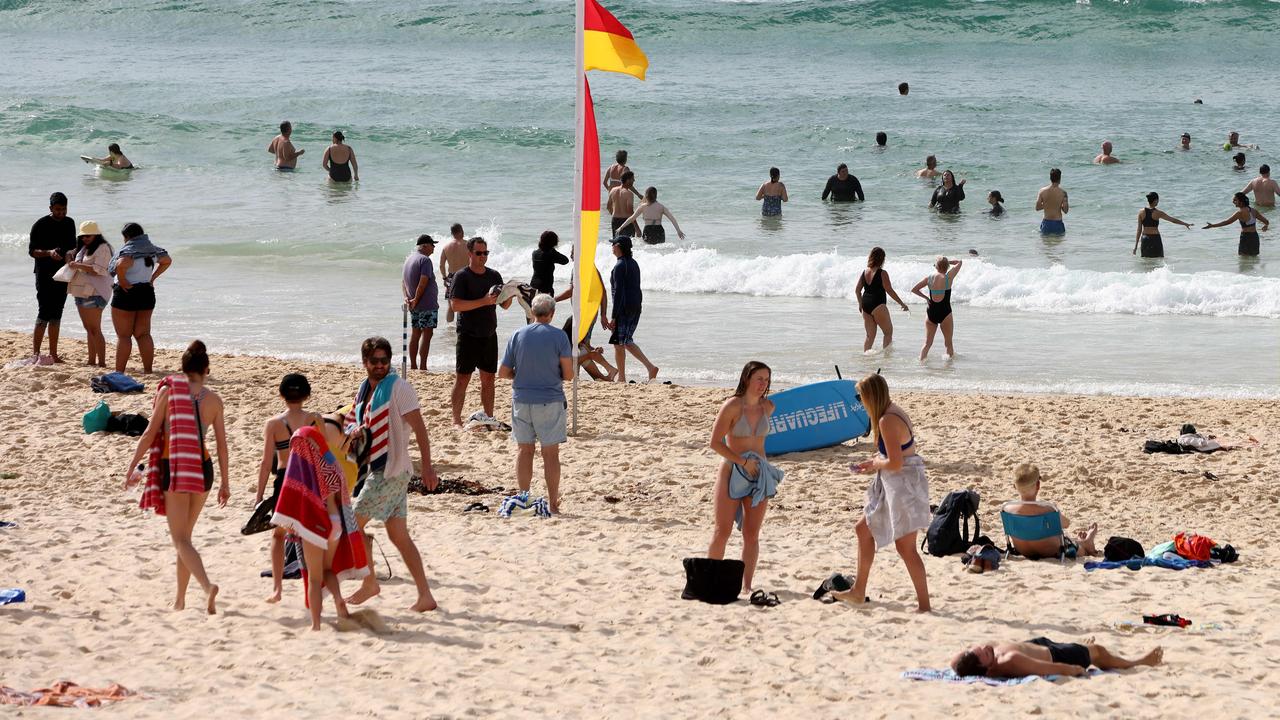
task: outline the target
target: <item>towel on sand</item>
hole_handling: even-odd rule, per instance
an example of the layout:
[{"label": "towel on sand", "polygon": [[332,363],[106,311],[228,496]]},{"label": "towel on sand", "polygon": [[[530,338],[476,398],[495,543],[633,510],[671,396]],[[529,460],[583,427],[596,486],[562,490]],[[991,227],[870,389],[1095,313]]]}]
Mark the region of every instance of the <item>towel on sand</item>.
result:
[{"label": "towel on sand", "polygon": [[1085,563],[1084,567],[1087,572],[1099,569],[1110,569],[1127,568],[1131,570],[1138,570],[1144,567],[1152,566],[1175,570],[1182,570],[1190,568],[1208,568],[1213,567],[1213,563],[1208,561],[1190,560],[1177,557],[1169,558],[1135,558],[1125,561],[1090,561]]},{"label": "towel on sand", "polygon": [[[1001,678],[982,676],[959,676],[949,668],[943,669],[935,669],[923,668],[903,671],[901,676],[905,679],[931,681],[939,681],[960,684],[982,684],[992,686],[1013,686],[1025,684],[1038,680],[1056,681],[1067,676],[1055,675],[1040,676],[1036,675],[1013,678]],[[1083,677],[1088,678],[1105,672],[1094,667]]]},{"label": "towel on sand", "polygon": [[118,684],[113,684],[104,689],[85,688],[68,681],[61,681],[48,688],[40,688],[26,693],[7,686],[0,686],[0,705],[73,707],[84,708],[92,708],[133,697],[137,694]]}]

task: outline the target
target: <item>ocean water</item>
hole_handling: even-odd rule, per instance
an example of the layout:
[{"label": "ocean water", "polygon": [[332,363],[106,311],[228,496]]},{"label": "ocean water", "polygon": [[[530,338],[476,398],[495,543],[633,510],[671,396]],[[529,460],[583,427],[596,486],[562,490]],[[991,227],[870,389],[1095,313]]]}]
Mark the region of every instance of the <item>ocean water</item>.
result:
[{"label": "ocean water", "polygon": [[[656,185],[689,239],[637,250],[647,300],[637,342],[677,382],[731,383],[747,358],[769,361],[780,385],[881,369],[899,388],[1280,397],[1280,228],[1263,234],[1261,259],[1236,257],[1236,229],[1192,230],[1163,225],[1167,259],[1146,261],[1131,254],[1137,212],[1154,189],[1165,212],[1199,225],[1231,214],[1230,199],[1266,161],[1280,169],[1280,121],[1270,100],[1280,86],[1263,58],[1273,56],[1280,4],[1263,1],[897,1],[719,2],[712,0],[614,0],[608,4],[650,56],[649,81],[592,73],[603,158],[627,147],[640,186]],[[5,72],[0,75],[0,327],[29,331],[35,308],[25,235],[55,189],[71,196],[71,216],[113,229],[137,220],[176,260],[161,282],[154,331],[162,346],[202,337],[214,350],[347,360],[367,334],[400,335],[399,266],[418,232],[443,236],[455,220],[493,243],[491,265],[508,277],[526,277],[537,235],[551,227],[570,240],[573,224],[573,3],[569,2],[246,1],[0,0]],[[862,322],[852,302],[858,272],[876,244],[888,251],[887,272],[913,312],[894,312],[895,346],[889,353],[862,354]],[[954,286],[957,359],[944,361],[940,335],[927,365],[915,360],[923,335],[924,302],[907,294],[939,253],[967,260]],[[1062,168],[1072,207],[1064,238],[1041,238],[1033,200],[1050,167]],[[968,182],[960,216],[937,216],[926,208],[933,185],[913,177],[928,153]],[[359,160],[363,181],[353,188],[329,187],[318,162],[332,130],[343,129]],[[833,207],[818,200],[825,178],[847,162],[868,193],[866,204]],[[275,174],[265,147],[286,117],[304,154],[297,174]],[[792,195],[780,220],[762,220],[753,194],[775,164]],[[114,141],[142,168],[125,180],[100,176],[76,156],[101,154]],[[1230,129],[1240,131],[1250,172],[1236,172],[1221,145]],[[1102,139],[1111,139],[1123,164],[1103,167],[1090,163]],[[988,189],[1001,190],[1009,213],[997,220],[982,213]],[[438,332],[432,366],[451,368],[452,337]],[[501,338],[523,322],[513,311],[501,317]],[[66,334],[83,335],[69,302]],[[1174,150],[1183,131],[1194,136],[1190,153]],[[889,133],[887,150],[873,144],[879,130]]]}]

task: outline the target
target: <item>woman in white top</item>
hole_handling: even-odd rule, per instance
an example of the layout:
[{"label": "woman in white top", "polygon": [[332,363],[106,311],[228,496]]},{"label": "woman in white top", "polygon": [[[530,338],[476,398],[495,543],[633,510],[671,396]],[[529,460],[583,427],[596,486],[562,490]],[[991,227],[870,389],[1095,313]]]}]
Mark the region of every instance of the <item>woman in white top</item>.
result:
[{"label": "woman in white top", "polygon": [[665,206],[657,201],[657,189],[651,186],[646,189],[642,204],[627,221],[623,223],[622,227],[636,222],[638,218],[643,218],[642,231],[643,238],[646,244],[659,244],[665,242],[665,230],[662,224],[663,215],[669,219],[675,228],[680,239],[684,241],[685,237],[676,219]]},{"label": "woman in white top", "polygon": [[68,291],[73,297],[87,335],[88,355],[87,365],[105,367],[105,339],[101,329],[101,316],[112,294],[112,278],[107,270],[114,251],[102,234],[97,223],[93,221],[84,221],[79,225],[77,253],[67,266],[75,273],[68,285]]}]

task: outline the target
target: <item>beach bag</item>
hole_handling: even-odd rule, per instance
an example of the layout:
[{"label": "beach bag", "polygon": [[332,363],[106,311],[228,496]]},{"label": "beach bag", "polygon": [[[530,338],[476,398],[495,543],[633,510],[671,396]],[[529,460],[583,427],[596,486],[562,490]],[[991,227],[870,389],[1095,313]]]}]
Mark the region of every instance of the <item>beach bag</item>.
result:
[{"label": "beach bag", "polygon": [[[977,515],[980,499],[978,493],[972,490],[960,490],[948,493],[938,508],[921,544],[929,554],[939,557],[965,553],[973,544],[980,544],[980,525]],[[969,518],[973,518],[973,530],[970,534]]]},{"label": "beach bag", "polygon": [[706,603],[723,605],[737,601],[741,590],[745,564],[740,560],[734,560],[702,558],[684,558],[683,562],[686,578],[686,585],[681,595],[682,599],[691,600],[698,600]]},{"label": "beach bag", "polygon": [[1108,539],[1104,549],[1104,557],[1106,561],[1121,562],[1127,561],[1133,558],[1140,558],[1145,557],[1144,548],[1135,540],[1118,536],[1113,536]]},{"label": "beach bag", "polygon": [[1192,533],[1180,532],[1174,536],[1175,552],[1182,557],[1191,560],[1209,561],[1211,557],[1211,550],[1216,544],[1213,540],[1205,536]]},{"label": "beach bag", "polygon": [[148,425],[148,418],[142,414],[120,413],[113,413],[107,420],[105,429],[109,432],[115,432],[122,433],[128,436],[136,437],[144,434]]},{"label": "beach bag", "polygon": [[90,434],[107,430],[111,413],[106,401],[99,401],[96,406],[82,417],[82,425],[85,434]]}]

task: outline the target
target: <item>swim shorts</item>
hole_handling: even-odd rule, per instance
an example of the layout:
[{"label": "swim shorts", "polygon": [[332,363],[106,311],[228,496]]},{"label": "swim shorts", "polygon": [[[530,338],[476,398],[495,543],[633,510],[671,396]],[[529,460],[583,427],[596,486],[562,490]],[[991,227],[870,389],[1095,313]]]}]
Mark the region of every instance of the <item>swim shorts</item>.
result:
[{"label": "swim shorts", "polygon": [[410,311],[410,317],[411,327],[415,329],[433,329],[437,327],[438,321],[438,309],[434,310]]},{"label": "swim shorts", "polygon": [[617,217],[611,217],[611,237],[623,236],[632,237],[634,232],[634,224],[627,225],[625,228],[620,227],[627,221],[628,217]]},{"label": "swim shorts", "polygon": [[1140,241],[1140,256],[1144,258],[1160,258],[1164,257],[1162,238],[1158,233],[1153,235],[1143,235]]},{"label": "swim shorts", "polygon": [[385,522],[392,518],[407,518],[407,489],[410,478],[409,473],[387,478],[382,472],[372,472],[364,480],[360,494],[355,498],[354,509],[355,514]]},{"label": "swim shorts", "polygon": [[1076,665],[1087,670],[1092,664],[1091,656],[1088,648],[1083,645],[1074,643],[1060,643],[1052,641],[1044,637],[1038,637],[1030,640],[1028,642],[1048,649],[1053,662],[1058,663]]},{"label": "swim shorts", "polygon": [[455,358],[455,370],[457,374],[470,375],[478,369],[483,372],[492,373],[497,373],[497,357],[498,351],[496,334],[485,337],[476,337],[459,333],[456,341]]},{"label": "swim shorts", "polygon": [[1040,222],[1039,231],[1043,234],[1065,234],[1065,226],[1063,220],[1053,220],[1045,219]]},{"label": "swim shorts", "polygon": [[38,310],[37,315],[37,324],[42,325],[50,323],[59,324],[62,317],[67,295],[67,283],[53,280],[51,276],[45,277],[37,275],[35,279]]},{"label": "swim shorts", "polygon": [[517,444],[525,445],[532,444],[536,441],[544,446],[557,445],[565,442],[567,438],[566,429],[566,409],[564,401],[537,404],[514,402],[512,408],[512,426],[513,436]]},{"label": "swim shorts", "polygon": [[634,343],[634,333],[638,325],[640,314],[637,312],[636,314],[629,316],[614,318],[615,327],[608,342],[612,345],[626,345]]},{"label": "swim shorts", "polygon": [[118,285],[113,286],[113,292],[111,307],[119,310],[132,312],[149,311],[154,310],[156,303],[154,288],[150,283],[134,283],[127,292]]}]

